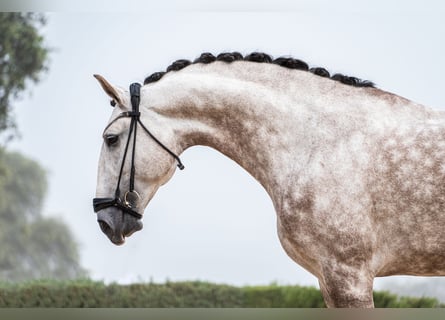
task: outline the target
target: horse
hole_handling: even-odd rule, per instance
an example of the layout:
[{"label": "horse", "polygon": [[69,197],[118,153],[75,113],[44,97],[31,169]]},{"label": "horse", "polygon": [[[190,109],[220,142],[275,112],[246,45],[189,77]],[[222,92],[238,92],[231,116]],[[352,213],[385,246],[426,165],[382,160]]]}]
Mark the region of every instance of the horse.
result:
[{"label": "horse", "polygon": [[445,276],[445,113],[416,103],[378,88],[371,82],[340,74],[331,75],[325,68],[311,68],[303,61],[289,57],[272,58],[269,54],[255,52],[244,56],[236,51],[217,55],[205,52],[194,61],[179,60],[170,65],[165,72],[157,72],[146,78],[143,85],[133,84],[129,91],[111,84],[100,75],[95,76],[115,107],[103,135],[104,140],[99,161],[96,197],[93,202],[99,224],[102,230],[114,244],[119,245],[134,232],[143,228],[141,220],[144,210],[160,186],[168,182],[178,167],[183,168],[179,155],[192,146],[201,145],[216,149],[239,164],[263,186],[272,200],[277,217],[277,230],[281,245],[289,257],[318,278],[320,289],[327,307],[373,308],[373,278],[396,275]]}]

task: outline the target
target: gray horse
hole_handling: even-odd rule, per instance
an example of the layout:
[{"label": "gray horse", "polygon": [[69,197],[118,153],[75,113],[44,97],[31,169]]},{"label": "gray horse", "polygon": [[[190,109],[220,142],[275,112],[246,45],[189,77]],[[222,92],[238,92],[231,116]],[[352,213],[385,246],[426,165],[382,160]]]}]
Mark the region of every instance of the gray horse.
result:
[{"label": "gray horse", "polygon": [[265,189],[272,199],[277,215],[278,234],[283,248],[292,259],[317,277],[327,307],[373,307],[373,279],[380,276],[401,275],[439,276],[445,273],[445,113],[428,108],[374,87],[372,83],[343,75],[331,75],[323,68],[309,69],[306,63],[292,58],[273,59],[266,54],[254,53],[244,57],[238,53],[225,53],[216,57],[206,52],[192,63],[184,59],[173,63],[166,72],[156,73],[146,79],[144,85],[131,93],[109,83],[101,76],[95,76],[116,106],[104,134],[104,142],[100,156],[95,207],[101,228],[114,244],[122,244],[129,235],[142,228],[141,218],[144,210],[159,187],[170,179],[180,161],[178,155],[188,148],[197,145],[213,147],[235,161],[252,175]]}]

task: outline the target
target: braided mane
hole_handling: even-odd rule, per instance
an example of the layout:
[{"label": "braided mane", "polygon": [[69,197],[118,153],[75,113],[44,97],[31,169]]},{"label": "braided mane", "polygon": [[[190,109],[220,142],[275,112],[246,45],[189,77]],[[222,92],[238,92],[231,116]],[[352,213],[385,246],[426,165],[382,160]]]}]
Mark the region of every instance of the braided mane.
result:
[{"label": "braided mane", "polygon": [[258,52],[254,52],[245,56],[238,52],[228,52],[222,53],[216,56],[207,52],[201,54],[198,58],[193,61],[182,59],[173,62],[164,72],[156,72],[147,77],[144,81],[144,85],[158,81],[167,73],[171,71],[178,71],[192,64],[201,63],[208,64],[217,61],[222,61],[229,63],[240,60],[261,63],[272,63],[287,68],[307,71],[319,76],[329,78],[333,80],[338,81],[344,84],[356,87],[372,87],[376,86],[373,82],[337,73],[331,76],[329,72],[325,68],[317,67],[309,68],[308,64],[301,60],[288,57],[281,57],[274,59],[268,54]]}]

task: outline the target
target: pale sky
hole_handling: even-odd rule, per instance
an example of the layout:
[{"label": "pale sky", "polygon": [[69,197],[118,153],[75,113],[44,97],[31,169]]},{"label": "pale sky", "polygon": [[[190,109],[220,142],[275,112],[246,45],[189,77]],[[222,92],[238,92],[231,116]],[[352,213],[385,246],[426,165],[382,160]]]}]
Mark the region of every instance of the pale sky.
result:
[{"label": "pale sky", "polygon": [[[289,5],[289,11],[268,12],[266,6],[257,9],[263,12],[248,12],[249,6],[228,6],[226,11],[216,6],[199,12],[158,10],[143,6],[135,12],[70,12],[66,10],[50,14],[44,33],[48,46],[53,48],[49,72],[38,85],[14,107],[21,138],[9,146],[39,161],[49,172],[49,191],[44,214],[59,217],[70,226],[80,246],[82,263],[94,279],[126,283],[131,281],[202,280],[239,285],[278,283],[318,286],[316,278],[289,259],[277,240],[275,211],[267,194],[258,183],[236,164],[212,149],[197,147],[188,150],[181,156],[187,170],[177,172],[171,181],[159,191],[146,210],[144,217],[144,229],[130,237],[122,247],[115,247],[99,229],[91,204],[95,191],[97,165],[101,142],[101,133],[112,111],[107,98],[92,75],[99,72],[114,84],[124,87],[135,81],[143,82],[145,76],[164,69],[173,61],[180,58],[194,59],[202,52],[240,51],[245,54],[254,51],[264,51],[274,56],[291,55],[316,66],[374,81],[381,88],[429,106],[445,110],[445,99],[443,74],[445,70],[445,28],[443,20],[445,6],[437,2],[400,2],[404,7],[377,0],[366,6],[353,5],[353,1],[337,1],[335,6],[322,7],[324,1],[307,1],[297,2],[278,1]],[[396,278],[375,281],[377,288]],[[420,281],[424,280],[402,277],[397,281]],[[194,1],[196,8],[204,2]]]}]

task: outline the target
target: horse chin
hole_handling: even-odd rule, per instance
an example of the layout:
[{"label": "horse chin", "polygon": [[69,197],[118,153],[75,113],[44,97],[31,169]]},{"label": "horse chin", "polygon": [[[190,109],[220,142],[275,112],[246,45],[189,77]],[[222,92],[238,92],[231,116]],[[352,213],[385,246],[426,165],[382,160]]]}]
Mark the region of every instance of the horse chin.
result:
[{"label": "horse chin", "polygon": [[102,210],[97,213],[97,220],[102,231],[109,239],[113,244],[118,245],[123,245],[125,242],[125,238],[131,236],[133,233],[142,229],[143,225],[141,220],[127,214],[123,214],[119,209],[115,208],[107,208]]}]

